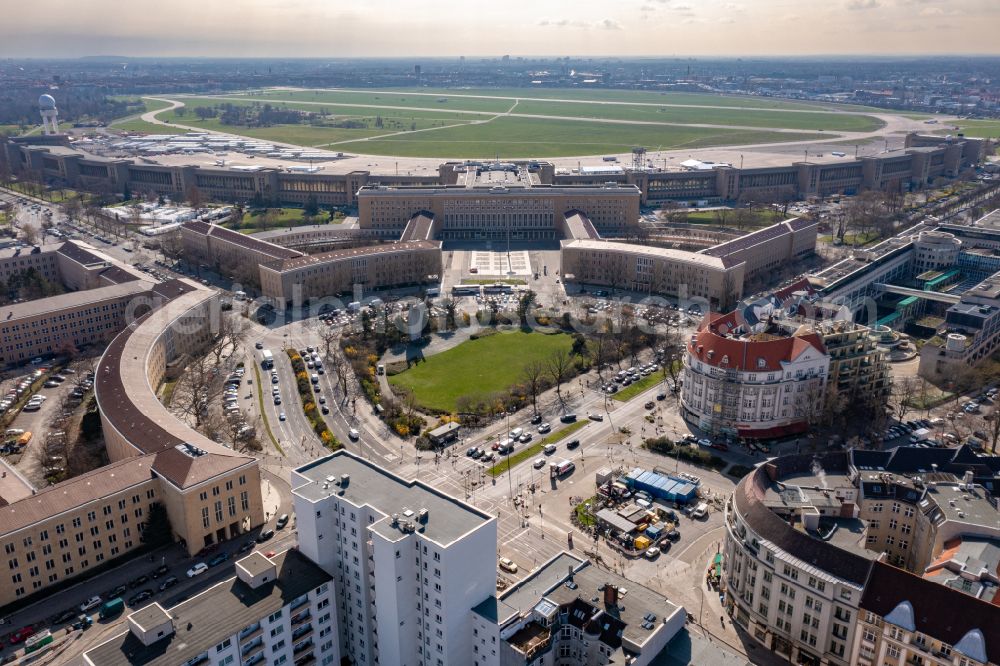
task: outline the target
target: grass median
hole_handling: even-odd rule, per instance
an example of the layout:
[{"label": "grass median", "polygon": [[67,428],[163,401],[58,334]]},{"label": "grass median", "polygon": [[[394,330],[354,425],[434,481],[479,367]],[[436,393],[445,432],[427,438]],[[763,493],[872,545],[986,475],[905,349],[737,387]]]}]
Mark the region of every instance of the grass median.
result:
[{"label": "grass median", "polygon": [[655,372],[645,377],[643,377],[620,390],[612,395],[613,399],[620,402],[627,401],[651,388],[664,380],[660,372]]},{"label": "grass median", "polygon": [[588,424],[590,421],[578,421],[548,435],[548,436],[512,455],[504,457],[502,461],[487,470],[487,474],[497,477],[523,461],[534,456],[543,450],[545,446],[557,443]]},{"label": "grass median", "polygon": [[284,457],[285,453],[272,432],[264,405],[261,378],[257,365],[253,363],[256,384],[259,408],[265,430],[270,440],[277,451]]}]

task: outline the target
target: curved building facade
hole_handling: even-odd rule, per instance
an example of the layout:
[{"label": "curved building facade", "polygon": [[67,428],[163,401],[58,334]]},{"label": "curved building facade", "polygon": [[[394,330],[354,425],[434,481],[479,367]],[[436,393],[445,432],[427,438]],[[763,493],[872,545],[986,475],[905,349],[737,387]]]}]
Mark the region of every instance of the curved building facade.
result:
[{"label": "curved building facade", "polygon": [[769,324],[750,329],[734,311],[726,315],[708,314],[686,344],[681,399],[682,414],[701,429],[713,434],[747,438],[768,438],[805,432],[812,418],[822,406],[830,362],[821,337],[808,325],[792,329]]},{"label": "curved building facade", "polygon": [[822,455],[796,455],[777,458],[760,466],[741,480],[725,507],[724,569],[722,583],[726,612],[761,645],[796,664],[821,665],[849,665],[860,601],[871,562],[877,554],[865,550],[864,524],[857,516],[857,489],[848,478],[848,453],[839,452]]}]

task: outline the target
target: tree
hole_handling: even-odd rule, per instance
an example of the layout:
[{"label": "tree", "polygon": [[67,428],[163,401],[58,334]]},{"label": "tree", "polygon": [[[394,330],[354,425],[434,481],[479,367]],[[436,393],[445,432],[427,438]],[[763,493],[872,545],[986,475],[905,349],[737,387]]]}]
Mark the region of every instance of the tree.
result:
[{"label": "tree", "polygon": [[26,224],[21,227],[22,238],[27,245],[37,245],[39,238],[39,234],[37,228],[27,224]]},{"label": "tree", "polygon": [[140,526],[141,534],[140,540],[145,544],[151,546],[165,545],[173,541],[173,529],[166,508],[159,502],[155,502],[149,506],[146,522]]},{"label": "tree", "polygon": [[526,328],[528,325],[528,316],[537,296],[533,290],[527,289],[518,300],[517,312],[520,324],[522,328]]},{"label": "tree", "polygon": [[555,385],[558,399],[562,404],[561,385],[571,376],[572,358],[568,351],[564,349],[558,349],[548,358],[546,366],[549,376]]},{"label": "tree", "polygon": [[919,388],[919,384],[914,377],[907,377],[894,383],[890,397],[890,404],[897,421],[903,421],[907,413],[912,410],[913,400],[917,395]]},{"label": "tree", "polygon": [[200,354],[188,363],[183,373],[177,381],[172,396],[171,405],[183,414],[193,419],[195,428],[199,428],[208,414],[208,406],[218,399],[222,394],[224,386],[224,380],[221,373],[217,372],[211,356]]},{"label": "tree", "polygon": [[209,348],[208,353],[213,359],[216,367],[220,367],[224,356],[228,350],[232,355],[236,355],[248,335],[249,329],[249,324],[242,316],[232,313],[223,313],[219,319],[219,328],[214,340]]},{"label": "tree", "polygon": [[447,299],[442,303],[445,313],[445,330],[453,330],[457,328],[456,314],[457,308],[457,303],[452,299]]},{"label": "tree", "polygon": [[991,454],[996,454],[997,445],[1000,440],[1000,413],[995,408],[992,412],[984,416],[980,419],[983,425],[983,431],[987,436],[987,444],[989,445]]},{"label": "tree", "polygon": [[204,199],[199,187],[195,184],[192,183],[187,189],[185,195],[187,201],[192,208],[199,209],[204,205]]},{"label": "tree", "polygon": [[538,415],[537,402],[537,398],[546,385],[547,368],[541,361],[531,361],[525,365],[522,371],[522,382],[532,402],[533,413]]},{"label": "tree", "polygon": [[315,217],[319,212],[319,206],[318,201],[315,195],[311,194],[307,198],[304,207],[304,214],[310,217]]}]

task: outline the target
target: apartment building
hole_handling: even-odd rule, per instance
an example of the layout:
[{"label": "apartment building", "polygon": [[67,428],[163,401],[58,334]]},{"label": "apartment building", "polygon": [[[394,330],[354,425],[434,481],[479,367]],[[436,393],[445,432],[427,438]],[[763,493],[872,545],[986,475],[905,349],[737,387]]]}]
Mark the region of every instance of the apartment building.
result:
[{"label": "apartment building", "polygon": [[892,378],[885,355],[878,347],[878,337],[869,327],[847,320],[814,322],[813,328],[820,337],[829,358],[829,368],[827,374],[827,400],[832,395],[839,396],[838,405],[859,404],[881,406],[886,405],[892,386]]},{"label": "apartment building", "polygon": [[710,256],[722,258],[733,264],[744,263],[744,280],[758,279],[774,272],[782,266],[799,260],[810,255],[815,251],[818,221],[801,218],[793,218],[705,249],[699,252]]},{"label": "apartment building", "polygon": [[336,600],[340,653],[357,665],[390,664],[397,666],[466,666],[475,662],[472,609],[495,594],[496,518],[416,480],[405,480],[372,463],[342,450],[294,470],[291,481],[300,552],[333,577],[331,584]]},{"label": "apartment building", "polygon": [[257,551],[235,563],[236,575],[218,583],[182,603],[166,608],[155,602],[129,614],[125,631],[82,653],[82,663],[88,666],[193,666],[197,664],[260,666],[295,665],[340,666],[332,577],[293,549],[269,557]]},{"label": "apartment building", "polygon": [[[943,449],[899,448],[887,451],[860,451],[784,456],[771,460],[743,478],[726,507],[723,585],[726,592],[726,609],[761,645],[798,664],[885,664],[954,663],[898,659],[893,649],[879,646],[880,621],[863,614],[873,612],[882,618],[903,602],[913,605],[914,583],[869,589],[881,566],[904,575],[907,581],[921,581],[920,589],[942,588],[920,595],[955,593],[949,607],[992,601],[991,580],[980,577],[980,568],[990,559],[967,561],[969,577],[944,574],[942,570],[955,571],[955,559],[962,544],[970,544],[969,554],[1000,546],[1000,511],[988,488],[995,488],[1000,477],[1000,462],[993,458],[981,458],[966,447]],[[930,612],[913,616],[918,622],[905,642],[919,642],[915,630],[952,648],[971,627]],[[986,659],[961,662],[965,666],[990,662]],[[898,643],[902,633],[887,637]],[[874,595],[882,600],[873,606]]]},{"label": "apartment building", "polygon": [[1000,663],[1000,607],[983,599],[971,598],[960,590],[922,578],[878,560],[872,565],[861,601],[858,628],[853,646],[851,663],[860,666],[892,665],[949,666],[994,666]]},{"label": "apartment building", "polygon": [[767,321],[752,328],[733,312],[726,315],[708,314],[685,345],[681,406],[684,417],[708,432],[735,437],[770,438],[805,432],[822,407],[828,380],[830,360],[820,335],[807,325],[788,325]]},{"label": "apartment building", "polygon": [[[645,666],[651,663],[685,626],[685,609],[644,586],[635,585],[611,571],[601,569],[567,552],[562,552],[541,565],[522,580],[476,607],[473,631],[475,660],[469,666],[533,666],[629,664],[633,666]],[[629,595],[626,603],[623,591]]]}]

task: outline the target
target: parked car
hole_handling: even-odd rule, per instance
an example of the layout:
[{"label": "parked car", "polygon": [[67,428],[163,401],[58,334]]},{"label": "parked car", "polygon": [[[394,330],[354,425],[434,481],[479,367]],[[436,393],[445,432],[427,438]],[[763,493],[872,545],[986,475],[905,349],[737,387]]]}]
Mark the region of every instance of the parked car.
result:
[{"label": "parked car", "polygon": [[356,441],[359,439],[360,435],[359,431],[355,428],[351,428],[349,431],[348,435],[351,440]]},{"label": "parked car", "polygon": [[546,422],[539,424],[538,429],[537,428],[539,434],[544,434],[550,432],[551,428],[550,424]]},{"label": "parked car", "polygon": [[539,469],[545,466],[546,462],[547,461],[543,458],[539,458],[534,461],[533,466],[535,469]]},{"label": "parked car", "polygon": [[101,605],[102,601],[101,597],[95,596],[89,599],[79,606],[81,612],[87,612]]},{"label": "parked car", "polygon": [[144,574],[133,580],[129,583],[129,587],[133,588],[133,589],[138,587],[146,583],[150,580],[148,575]]},{"label": "parked car", "polygon": [[186,571],[188,578],[193,578],[203,573],[208,570],[208,566],[204,563],[199,562]]},{"label": "parked car", "polygon": [[651,560],[655,559],[659,556],[661,551],[658,547],[654,546],[646,549],[644,555],[647,559]]},{"label": "parked car", "polygon": [[24,641],[36,633],[35,627],[28,626],[20,629],[12,633],[9,639],[9,645],[16,645]]},{"label": "parked car", "polygon": [[150,599],[153,595],[153,591],[149,589],[145,589],[133,595],[133,596],[128,599],[128,606],[135,606],[144,602]]},{"label": "parked car", "polygon": [[502,557],[498,560],[499,566],[503,571],[510,573],[515,573],[519,570],[517,564],[508,558]]},{"label": "parked car", "polygon": [[266,529],[261,531],[257,538],[257,543],[263,543],[272,538],[275,534],[274,530],[270,529]]},{"label": "parked car", "polygon": [[171,575],[164,579],[164,580],[159,586],[159,591],[162,592],[180,583],[176,576]]},{"label": "parked car", "polygon": [[227,561],[230,557],[228,552],[224,551],[212,557],[208,562],[208,567],[213,567],[221,564]]},{"label": "parked car", "polygon": [[278,529],[282,529],[289,523],[289,518],[288,514],[283,514],[279,516],[276,522],[276,526]]},{"label": "parked car", "polygon": [[127,585],[119,585],[108,592],[105,596],[110,599],[111,598],[115,598],[124,595],[127,590]]}]

